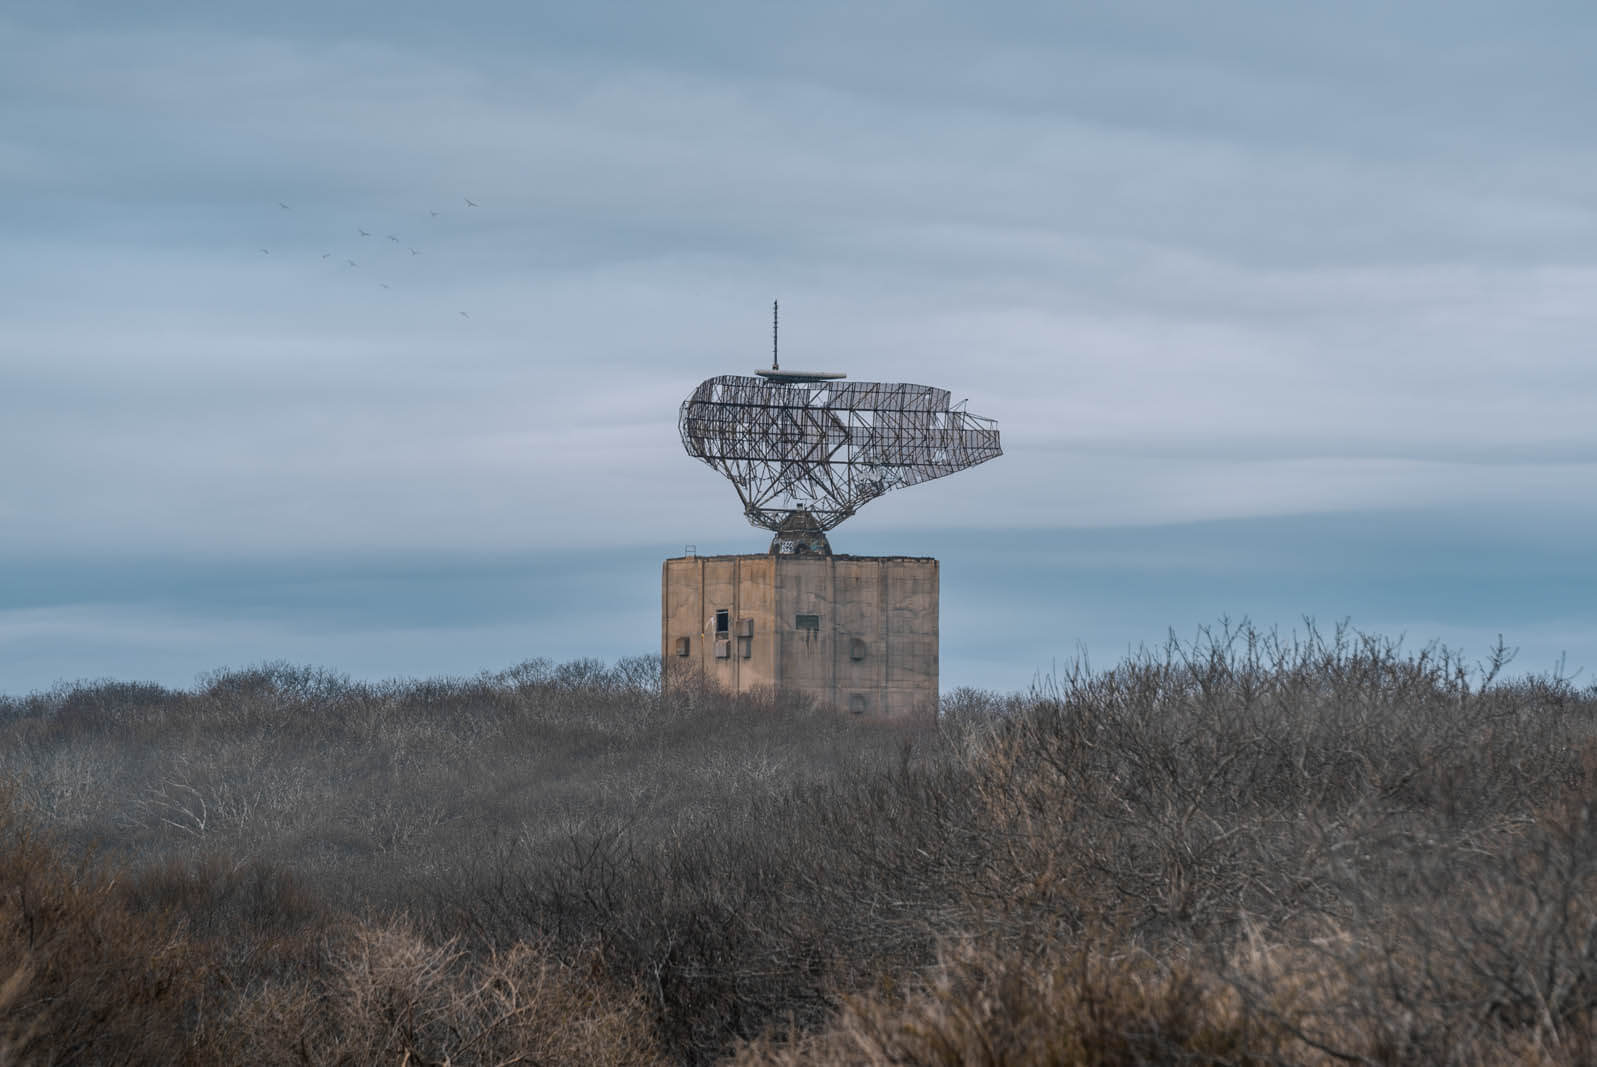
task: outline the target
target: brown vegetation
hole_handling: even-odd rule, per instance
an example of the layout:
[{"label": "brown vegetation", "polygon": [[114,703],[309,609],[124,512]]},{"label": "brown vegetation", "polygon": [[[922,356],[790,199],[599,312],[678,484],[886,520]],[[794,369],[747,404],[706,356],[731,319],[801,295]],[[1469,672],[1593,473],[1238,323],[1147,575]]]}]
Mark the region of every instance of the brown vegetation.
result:
[{"label": "brown vegetation", "polygon": [[1413,652],[1344,630],[1289,639],[1228,626],[1099,672],[1076,670],[1021,699],[958,691],[935,731],[838,721],[778,697],[736,698],[686,685],[659,693],[649,658],[616,666],[534,664],[484,678],[375,686],[281,665],[216,675],[191,692],[104,682],[0,702],[0,769],[12,781],[0,874],[0,1062],[997,1064],[1274,1063],[1586,1063],[1597,1053],[1597,693],[1558,677],[1510,678],[1432,647]]}]

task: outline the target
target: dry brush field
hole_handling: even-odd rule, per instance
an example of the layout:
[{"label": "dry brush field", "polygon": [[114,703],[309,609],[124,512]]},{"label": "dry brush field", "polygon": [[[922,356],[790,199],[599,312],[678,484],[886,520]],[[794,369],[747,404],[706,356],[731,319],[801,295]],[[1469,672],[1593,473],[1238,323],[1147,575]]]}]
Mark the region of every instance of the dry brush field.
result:
[{"label": "dry brush field", "polygon": [[1597,688],[1470,663],[1434,646],[1411,650],[1345,629],[1284,638],[1223,625],[1103,670],[1073,669],[1018,697],[955,691],[936,727],[906,728],[836,718],[779,695],[738,699],[686,683],[660,692],[653,658],[554,665],[538,661],[472,679],[372,684],[284,664],[216,673],[187,691],[102,681],[0,700],[0,1064],[985,1064],[1586,1064],[1597,1056]]}]

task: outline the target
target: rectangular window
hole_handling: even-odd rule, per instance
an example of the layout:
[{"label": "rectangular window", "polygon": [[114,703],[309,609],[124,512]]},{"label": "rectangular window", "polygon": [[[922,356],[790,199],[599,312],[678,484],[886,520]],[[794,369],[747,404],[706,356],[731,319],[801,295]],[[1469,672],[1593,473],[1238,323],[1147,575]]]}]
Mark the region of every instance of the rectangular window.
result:
[{"label": "rectangular window", "polygon": [[676,643],[676,655],[679,657],[687,657],[690,653],[690,639],[687,637],[678,637]]},{"label": "rectangular window", "polygon": [[807,630],[818,631],[820,628],[820,616],[817,614],[795,614],[795,628],[801,630]]},{"label": "rectangular window", "polygon": [[748,659],[752,657],[752,637],[738,637],[738,644],[739,654],[741,658]]},{"label": "rectangular window", "polygon": [[715,614],[715,631],[718,636],[724,637],[729,633],[730,619],[730,615],[728,610],[717,610]]}]

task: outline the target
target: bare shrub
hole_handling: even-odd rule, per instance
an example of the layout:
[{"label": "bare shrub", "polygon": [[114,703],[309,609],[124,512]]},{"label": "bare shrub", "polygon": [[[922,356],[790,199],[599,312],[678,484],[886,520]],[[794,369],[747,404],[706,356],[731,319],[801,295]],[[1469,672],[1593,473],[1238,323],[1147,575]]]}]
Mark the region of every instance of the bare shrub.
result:
[{"label": "bare shrub", "polygon": [[[846,1010],[822,1036],[753,1046],[753,1061],[834,1063],[1163,1063],[1167,1062],[1586,1063],[1592,1053],[1597,835],[1591,829],[1591,700],[1557,677],[1500,682],[1506,648],[1473,668],[1435,646],[1404,654],[1399,644],[1338,630],[1291,639],[1228,626],[1097,673],[1075,669],[1041,687],[1025,710],[965,735],[967,759],[927,785],[885,838],[853,838],[851,846],[888,859],[907,883],[946,888],[945,908],[925,911],[946,945],[977,937],[987,950],[890,983],[910,992],[845,998]],[[920,865],[901,846],[934,837],[945,845]]]},{"label": "bare shrub", "polygon": [[960,1067],[973,1064],[1013,1067],[1113,1067],[1156,1064],[1257,1064],[1313,1061],[1291,1053],[1311,1051],[1273,1021],[1252,1017],[1241,999],[1213,974],[1180,959],[1158,959],[1142,953],[1110,954],[1096,941],[1059,957],[1040,959],[1005,958],[964,945],[952,951],[925,983],[908,993],[847,1000],[833,1029],[812,1037],[752,1043],[740,1050],[734,1061],[746,1067],[821,1064],[854,1067]]},{"label": "bare shrub", "polygon": [[209,960],[161,915],[141,915],[128,908],[109,881],[86,869],[69,867],[49,844],[13,818],[9,795],[0,796],[0,960],[6,961],[0,983],[0,1058],[15,1063],[192,1063],[191,1020],[202,1005]]},{"label": "bare shrub", "polygon": [[[1590,1061],[1597,971],[1596,689],[1578,691],[1561,675],[1505,679],[1506,647],[1473,664],[1436,645],[1413,649],[1343,627],[1286,635],[1223,623],[1098,672],[1073,664],[1020,697],[956,690],[934,729],[846,721],[776,691],[733,697],[689,675],[660,680],[658,660],[525,664],[479,677],[371,684],[279,664],[210,676],[195,692],[63,688],[0,706],[0,762],[15,775],[26,820],[57,827],[82,885],[102,885],[114,915],[180,943],[201,983],[170,1046],[181,1056],[290,1062],[485,1062],[525,1055],[572,1062],[716,1062],[729,1054],[787,1063],[1580,1063]],[[14,1015],[13,1045],[48,1024]]]},{"label": "bare shrub", "polygon": [[536,946],[524,944],[475,962],[453,941],[431,942],[398,921],[355,926],[339,933],[329,944],[324,968],[311,980],[265,986],[242,1001],[232,1020],[234,1049],[256,1063],[364,1064],[368,1063],[499,1064],[515,1063],[607,1067],[660,1063],[642,996],[609,982],[595,959],[559,962]]}]

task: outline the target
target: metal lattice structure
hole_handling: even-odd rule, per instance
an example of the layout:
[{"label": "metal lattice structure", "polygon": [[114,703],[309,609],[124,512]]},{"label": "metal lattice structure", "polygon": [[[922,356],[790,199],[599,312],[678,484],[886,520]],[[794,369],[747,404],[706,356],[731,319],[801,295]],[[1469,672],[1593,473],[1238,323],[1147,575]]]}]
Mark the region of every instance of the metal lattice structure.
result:
[{"label": "metal lattice structure", "polygon": [[751,524],[778,532],[801,510],[822,531],[834,528],[864,504],[890,491],[952,474],[1002,455],[996,422],[951,405],[949,391],[916,384],[837,381],[840,376],[773,372],[762,378],[725,375],[704,380],[682,405],[679,424],[685,450],[727,477],[735,486]]}]

